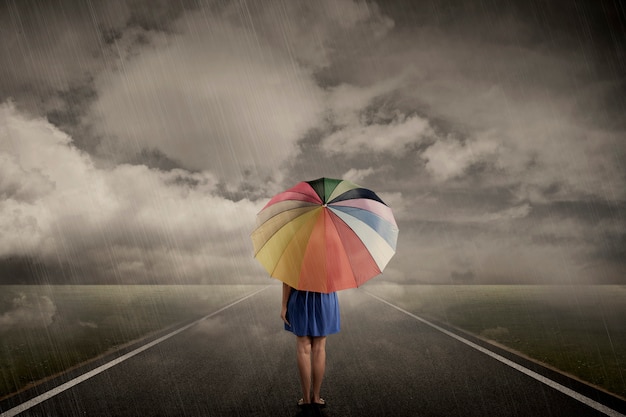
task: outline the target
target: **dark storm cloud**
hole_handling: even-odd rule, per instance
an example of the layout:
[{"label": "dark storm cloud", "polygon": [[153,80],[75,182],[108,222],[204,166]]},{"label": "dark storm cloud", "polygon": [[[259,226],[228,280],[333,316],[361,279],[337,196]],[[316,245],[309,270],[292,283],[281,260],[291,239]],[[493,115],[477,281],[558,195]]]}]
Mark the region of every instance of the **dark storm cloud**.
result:
[{"label": "dark storm cloud", "polygon": [[533,210],[533,215],[542,218],[548,218],[557,214],[561,218],[571,218],[577,221],[586,223],[592,226],[594,226],[608,220],[617,220],[626,221],[623,214],[626,213],[626,203],[621,201],[615,202],[606,200],[604,201],[596,199],[590,199],[586,201],[558,201],[545,205],[536,205]]},{"label": "dark storm cloud", "polygon": [[58,260],[42,260],[37,256],[19,256],[0,257],[0,285],[43,285],[66,284],[96,284],[104,282],[112,282],[112,280],[104,280],[94,272],[93,268],[83,269],[79,264],[70,264],[66,261],[59,264]]},{"label": "dark storm cloud", "polygon": [[[621,269],[626,258],[626,203],[594,200],[587,201],[565,202],[558,202],[543,206],[534,207],[533,216],[549,221],[557,216],[560,220],[571,219],[574,224],[585,224],[581,232],[582,236],[570,235],[557,235],[548,230],[538,230],[535,235],[536,241],[547,242],[556,245],[567,243],[580,239],[587,241],[593,248],[584,259],[591,264],[596,264],[607,261],[611,269]],[[608,282],[619,282],[616,276],[607,277]]]},{"label": "dark storm cloud", "polygon": [[577,49],[590,55],[589,64],[599,66],[612,62],[624,64],[624,49],[626,37],[624,22],[626,18],[625,12],[618,2],[611,0],[603,0],[591,3],[582,1],[552,0],[507,1],[489,2],[474,0],[465,1],[453,0],[415,2],[407,1],[396,1],[380,2],[381,10],[393,16],[396,26],[402,30],[423,25],[432,25],[446,31],[450,35],[477,37],[489,42],[516,43],[527,44],[531,46],[558,49]]},{"label": "dark storm cloud", "polygon": [[[586,89],[590,80],[604,80],[611,86],[601,91],[602,98],[598,101],[580,101],[578,110],[582,116],[591,114],[589,121],[605,127],[624,128],[626,109],[625,93],[626,87],[623,76],[626,71],[626,12],[620,3],[612,0],[605,0],[594,2],[557,0],[504,1],[496,2],[450,0],[446,1],[404,2],[381,2],[381,10],[394,16],[394,20],[399,29],[409,31],[419,27],[428,27],[447,37],[466,38],[480,43],[505,45],[523,52],[529,49],[570,59],[570,71],[551,73],[548,68],[540,76],[547,77],[552,87],[566,90],[570,88]],[[525,72],[522,67],[521,77],[539,75]],[[506,78],[516,74],[501,74]]]},{"label": "dark storm cloud", "polygon": [[618,2],[512,1],[310,1],[218,2],[124,1],[60,1],[6,1],[0,4],[0,231],[0,273],[53,282],[218,282],[227,276],[250,281],[262,275],[252,265],[248,237],[256,213],[270,195],[301,180],[325,176],[346,178],[376,190],[393,209],[401,229],[398,253],[385,272],[385,279],[398,282],[623,282],[626,185],[624,13]]},{"label": "dark storm cloud", "polygon": [[[44,116],[53,124],[73,137],[75,146],[95,155],[102,140],[84,120],[89,108],[98,99],[98,93],[94,80],[101,72],[115,70],[127,56],[137,55],[140,49],[149,46],[154,33],[168,32],[171,24],[187,7],[192,9],[194,2],[144,1],[111,1],[103,2],[66,0],[42,1],[3,1],[0,5],[0,34],[4,40],[0,52],[0,102],[12,98],[16,106],[32,114]],[[164,164],[163,158],[155,158],[150,149],[140,151],[129,159],[137,160],[146,155],[142,162],[160,167],[173,165],[172,160]]]}]

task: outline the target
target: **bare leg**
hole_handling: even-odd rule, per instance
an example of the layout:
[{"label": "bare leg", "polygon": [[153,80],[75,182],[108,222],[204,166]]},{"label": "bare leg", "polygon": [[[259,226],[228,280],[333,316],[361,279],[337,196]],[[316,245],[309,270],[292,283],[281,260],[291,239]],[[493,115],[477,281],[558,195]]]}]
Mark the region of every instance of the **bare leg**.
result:
[{"label": "bare leg", "polygon": [[300,376],[301,386],[303,394],[303,400],[305,404],[310,403],[311,377],[311,362],[312,338],[307,336],[297,336],[297,362]]},{"label": "bare leg", "polygon": [[311,350],[312,362],[312,367],[313,401],[319,404],[320,400],[320,394],[322,382],[325,373],[326,353],[325,347],[326,341],[326,337],[313,337],[312,340]]}]

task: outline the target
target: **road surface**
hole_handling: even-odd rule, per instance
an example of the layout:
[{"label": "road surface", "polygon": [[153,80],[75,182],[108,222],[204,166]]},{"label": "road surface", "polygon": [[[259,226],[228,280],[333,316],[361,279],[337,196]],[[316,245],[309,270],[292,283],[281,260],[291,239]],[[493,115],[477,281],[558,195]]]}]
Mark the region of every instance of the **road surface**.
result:
[{"label": "road surface", "polygon": [[[457,416],[461,417],[481,416],[603,416],[607,414],[555,389],[371,296],[363,289],[340,292],[342,331],[327,340],[327,368],[322,395],[329,405],[323,410],[300,410],[295,403],[301,397],[295,360],[295,337],[282,329],[280,317],[280,286],[273,285],[192,325],[176,334],[41,402],[33,404],[16,415],[49,417],[96,416],[160,416],[273,416],[321,415],[329,417],[370,416]],[[1,416],[14,415],[17,406],[35,395],[45,392],[58,382],[53,381],[0,404]],[[625,412],[624,402],[614,400],[610,408],[618,416]],[[584,393],[594,399],[603,398],[601,394],[589,389]],[[85,370],[77,370],[71,377],[75,377]],[[107,363],[104,359],[90,368]]]}]

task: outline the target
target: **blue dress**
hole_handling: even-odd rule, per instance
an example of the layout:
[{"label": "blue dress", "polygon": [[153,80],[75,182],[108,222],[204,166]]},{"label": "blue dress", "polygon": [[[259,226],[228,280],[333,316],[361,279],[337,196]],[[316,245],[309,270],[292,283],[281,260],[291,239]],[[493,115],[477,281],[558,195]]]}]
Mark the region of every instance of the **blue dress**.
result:
[{"label": "blue dress", "polygon": [[287,320],[292,326],[288,326],[285,322],[284,329],[292,332],[298,336],[311,336],[315,337],[338,333],[340,329],[340,315],[337,294],[334,292],[329,294],[296,290],[292,288],[289,297],[287,307]]}]

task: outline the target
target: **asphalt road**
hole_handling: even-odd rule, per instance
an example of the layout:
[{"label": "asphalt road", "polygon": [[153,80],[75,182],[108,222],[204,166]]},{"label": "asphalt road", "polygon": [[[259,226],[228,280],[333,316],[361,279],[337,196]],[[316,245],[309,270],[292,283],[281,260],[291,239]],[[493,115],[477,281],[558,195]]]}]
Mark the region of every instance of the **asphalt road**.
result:
[{"label": "asphalt road", "polygon": [[280,317],[280,285],[271,287],[215,315],[75,386],[23,412],[18,415],[48,417],[95,416],[273,416],[321,415],[329,417],[372,416],[553,416],[600,416],[604,414],[371,297],[362,290],[351,290],[340,293],[342,332],[329,337],[327,344],[327,369],[322,395],[329,405],[323,410],[300,410],[295,403],[301,397],[295,360],[295,337],[282,329]]}]

